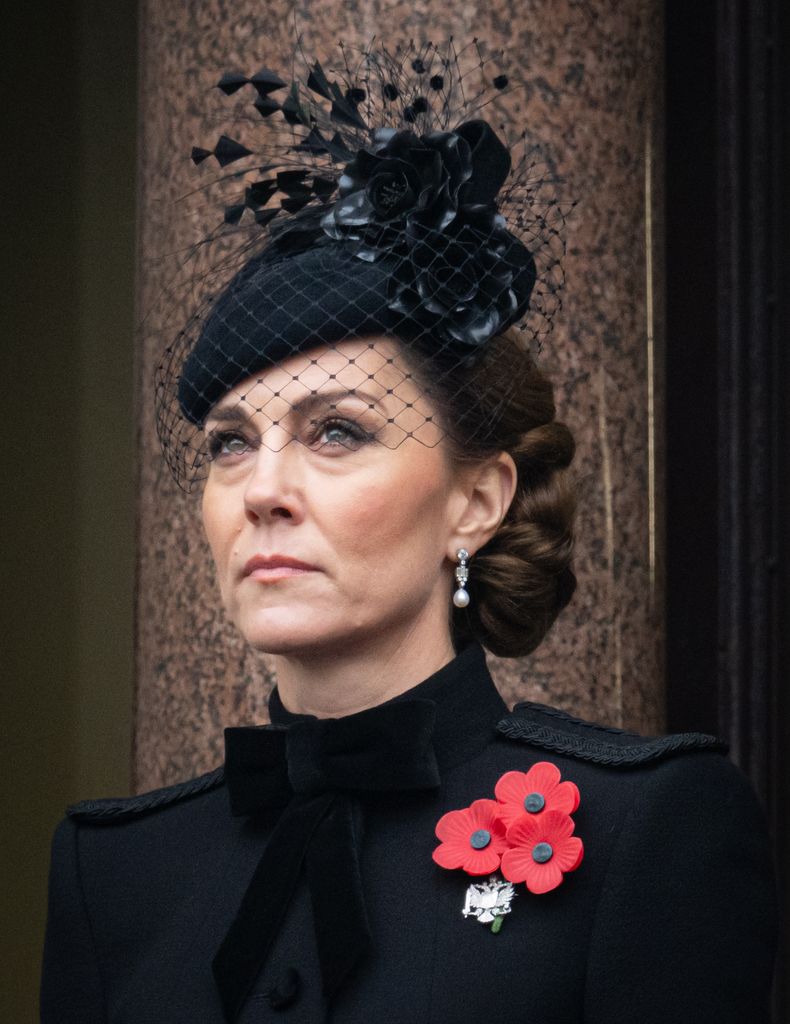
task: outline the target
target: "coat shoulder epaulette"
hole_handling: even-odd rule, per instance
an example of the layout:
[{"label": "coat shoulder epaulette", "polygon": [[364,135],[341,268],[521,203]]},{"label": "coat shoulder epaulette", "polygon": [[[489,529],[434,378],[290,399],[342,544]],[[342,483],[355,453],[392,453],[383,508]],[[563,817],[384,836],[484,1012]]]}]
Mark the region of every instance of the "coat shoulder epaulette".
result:
[{"label": "coat shoulder epaulette", "polygon": [[214,770],[183,782],[125,798],[106,798],[81,801],[66,808],[67,816],[80,821],[87,821],[97,824],[112,824],[130,819],[209,791],[222,784],[224,780],[224,767],[220,766]]},{"label": "coat shoulder epaulette", "polygon": [[633,768],[658,761],[677,754],[694,751],[727,751],[727,743],[715,736],[697,732],[679,733],[657,736],[647,736],[577,718],[561,710],[535,702],[524,702],[515,705],[512,712],[499,721],[496,729],[506,737],[527,743],[545,750],[614,768]]}]

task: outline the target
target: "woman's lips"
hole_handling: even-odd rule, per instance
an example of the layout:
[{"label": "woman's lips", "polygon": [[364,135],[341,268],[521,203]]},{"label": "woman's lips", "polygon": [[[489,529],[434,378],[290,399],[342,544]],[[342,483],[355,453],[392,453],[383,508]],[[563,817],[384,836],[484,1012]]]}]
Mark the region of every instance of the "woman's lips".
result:
[{"label": "woman's lips", "polygon": [[313,570],[300,569],[284,566],[279,567],[263,568],[254,569],[251,573],[247,574],[248,578],[261,582],[275,582],[286,578],[304,575]]},{"label": "woman's lips", "polygon": [[288,556],[262,556],[258,555],[248,560],[244,567],[243,576],[260,582],[273,582],[317,571],[317,567]]}]

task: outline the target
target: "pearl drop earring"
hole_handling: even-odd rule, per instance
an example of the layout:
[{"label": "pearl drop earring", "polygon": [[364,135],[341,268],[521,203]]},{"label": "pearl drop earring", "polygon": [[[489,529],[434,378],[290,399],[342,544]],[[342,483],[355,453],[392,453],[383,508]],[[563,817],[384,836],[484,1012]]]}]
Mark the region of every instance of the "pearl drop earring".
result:
[{"label": "pearl drop earring", "polygon": [[470,597],[468,592],[465,587],[469,577],[469,570],[466,563],[469,557],[468,551],[462,548],[457,551],[457,557],[459,564],[455,570],[455,577],[458,587],[453,595],[453,603],[456,608],[464,608],[468,606],[470,602]]}]

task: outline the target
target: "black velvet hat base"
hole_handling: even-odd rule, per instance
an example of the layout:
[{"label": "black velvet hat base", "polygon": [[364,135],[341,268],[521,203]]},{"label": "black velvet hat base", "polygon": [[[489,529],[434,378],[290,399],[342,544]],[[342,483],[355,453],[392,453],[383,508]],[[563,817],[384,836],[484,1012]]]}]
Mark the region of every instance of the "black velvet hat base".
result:
[{"label": "black velvet hat base", "polygon": [[178,386],[178,400],[183,415],[192,423],[200,425],[216,400],[246,377],[310,348],[383,333],[413,342],[425,330],[387,307],[387,288],[394,269],[388,259],[369,262],[355,257],[347,248],[332,243],[274,259],[264,253],[246,265],[221,296],[210,313],[198,341],[184,363]]}]

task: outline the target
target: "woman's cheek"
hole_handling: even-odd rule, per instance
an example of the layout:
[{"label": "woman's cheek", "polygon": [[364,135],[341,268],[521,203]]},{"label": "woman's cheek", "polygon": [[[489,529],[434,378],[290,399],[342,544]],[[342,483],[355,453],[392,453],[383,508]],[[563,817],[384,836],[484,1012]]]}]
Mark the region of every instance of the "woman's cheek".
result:
[{"label": "woman's cheek", "polygon": [[391,561],[397,550],[405,546],[416,547],[433,536],[432,521],[441,514],[441,490],[437,485],[441,480],[434,471],[430,476],[426,473],[412,473],[404,477],[389,478],[359,488],[345,495],[340,507],[336,506],[330,511],[329,519],[334,525],[333,533],[344,550],[353,553],[356,559],[369,552],[373,561]]},{"label": "woman's cheek", "polygon": [[221,595],[226,606],[232,600],[231,587],[231,567],[235,550],[242,528],[239,524],[237,516],[232,515],[227,502],[216,501],[204,502],[203,509],[204,530],[208,541],[215,567],[217,579]]}]

